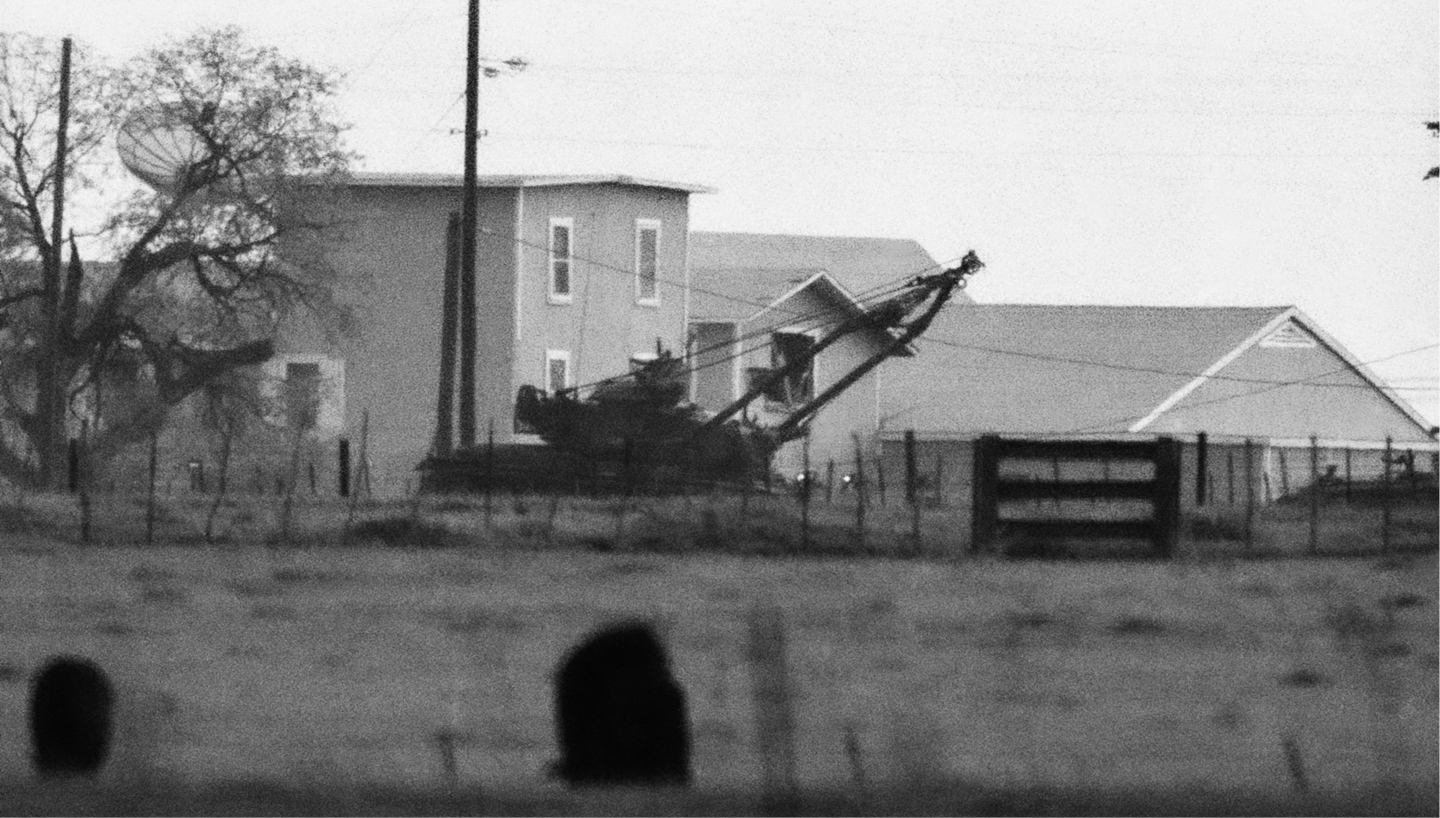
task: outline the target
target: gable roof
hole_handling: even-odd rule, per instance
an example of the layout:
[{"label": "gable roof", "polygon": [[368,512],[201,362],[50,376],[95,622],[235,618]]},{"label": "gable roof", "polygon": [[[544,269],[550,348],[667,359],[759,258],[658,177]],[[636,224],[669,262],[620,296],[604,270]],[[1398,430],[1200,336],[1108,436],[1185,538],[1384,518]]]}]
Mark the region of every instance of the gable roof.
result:
[{"label": "gable roof", "polygon": [[931,430],[966,430],[1020,433],[1062,433],[1072,431],[1124,431],[1286,309],[1282,307],[1220,308],[955,304],[944,309],[919,342],[920,354],[910,361],[899,362],[882,376],[881,415],[885,426]]},{"label": "gable roof", "polygon": [[784,297],[824,272],[818,268],[716,268],[691,266],[690,317],[694,320],[744,321],[773,306]]},{"label": "gable roof", "polygon": [[881,405],[882,427],[937,432],[1060,434],[1141,432],[1206,382],[1227,379],[1224,369],[1266,337],[1294,321],[1302,325],[1414,423],[1418,434],[1427,427],[1422,418],[1296,307],[1151,307],[1072,305],[969,305],[947,306],[919,343],[920,355],[882,371]]},{"label": "gable roof", "polygon": [[[773,311],[777,314],[774,320],[782,324],[792,316],[797,323],[818,328],[833,328],[838,320],[836,313],[817,314],[812,310],[799,310],[787,303],[801,292],[812,289],[825,294],[844,314],[858,315],[874,304],[865,304],[824,270],[765,269],[691,269],[690,321],[733,321],[739,323],[755,320]],[[895,354],[900,357],[912,356],[916,349],[909,343]],[[887,330],[876,338],[895,337],[895,330]]]},{"label": "gable roof", "polygon": [[[940,266],[919,243],[908,239],[692,231],[688,240],[691,269],[826,271],[841,285],[862,300],[869,293],[881,288],[888,288],[915,276],[936,271]],[[962,292],[954,294],[954,301],[970,302],[969,297]]]},{"label": "gable roof", "polygon": [[[477,182],[480,187],[501,188],[612,184],[673,190],[689,193],[714,193],[714,189],[703,185],[614,174],[578,175],[552,174],[490,174],[478,176]],[[443,173],[399,173],[360,172],[352,174],[349,185],[360,187],[428,187],[461,188],[464,181],[463,175]]]}]

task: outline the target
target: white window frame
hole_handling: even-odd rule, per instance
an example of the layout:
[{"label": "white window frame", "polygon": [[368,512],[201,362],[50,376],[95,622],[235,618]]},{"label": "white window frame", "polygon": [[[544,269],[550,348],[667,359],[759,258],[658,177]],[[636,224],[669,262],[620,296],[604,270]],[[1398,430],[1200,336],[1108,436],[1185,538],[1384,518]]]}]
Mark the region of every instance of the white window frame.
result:
[{"label": "white window frame", "polygon": [[346,391],[345,387],[346,359],[322,353],[285,353],[275,355],[261,365],[262,378],[259,386],[261,397],[265,407],[265,419],[273,425],[289,428],[289,423],[285,410],[285,400],[288,364],[316,364],[320,365],[321,391],[315,426],[305,431],[307,435],[316,439],[330,439],[345,433],[346,423]]},{"label": "white window frame", "polygon": [[[555,217],[550,219],[547,234],[547,280],[547,301],[552,304],[572,304],[575,285],[574,245],[576,240],[573,217]],[[562,259],[557,258],[555,250],[555,230],[558,226],[567,229],[568,239],[567,256]],[[565,262],[567,273],[567,292],[561,293],[556,290],[556,264],[559,260]]]},{"label": "white window frame", "polygon": [[[637,304],[648,306],[658,306],[660,302],[659,288],[660,252],[662,233],[661,221],[657,219],[637,219],[635,223],[634,256],[635,282],[635,298]],[[641,261],[642,236],[647,231],[653,231],[655,238],[654,269],[652,282],[653,292],[647,296],[642,290]]]},{"label": "white window frame", "polygon": [[[545,386],[546,393],[553,396],[557,392],[574,386],[574,374],[571,353],[567,350],[546,349],[544,367],[541,381]],[[552,361],[562,360],[565,364],[565,382],[560,390],[553,390],[550,378]]]}]

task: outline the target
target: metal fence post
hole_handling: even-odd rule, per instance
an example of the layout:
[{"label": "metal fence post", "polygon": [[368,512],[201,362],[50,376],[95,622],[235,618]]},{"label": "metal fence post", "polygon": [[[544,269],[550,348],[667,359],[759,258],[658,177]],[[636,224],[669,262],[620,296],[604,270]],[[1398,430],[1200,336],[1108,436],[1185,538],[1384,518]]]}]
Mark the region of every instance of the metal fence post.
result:
[{"label": "metal fence post", "polygon": [[1156,443],[1154,512],[1155,516],[1154,540],[1157,551],[1167,558],[1173,554],[1179,528],[1181,479],[1181,445],[1179,440],[1162,436]]},{"label": "metal fence post", "polygon": [[970,552],[975,553],[993,543],[998,527],[995,486],[997,460],[1000,438],[988,435],[974,439],[972,474],[972,534]]},{"label": "metal fence post", "polygon": [[1345,468],[1344,489],[1344,499],[1347,504],[1351,502],[1352,498],[1352,451],[1348,446],[1344,450],[1344,464]]},{"label": "metal fence post", "polygon": [[350,443],[347,437],[340,437],[338,445],[338,495],[343,498],[350,497],[350,480],[351,460]]},{"label": "metal fence post", "polygon": [[1280,498],[1287,498],[1290,494],[1290,483],[1288,473],[1288,467],[1286,455],[1286,451],[1282,446],[1275,448],[1279,461],[1281,489]]},{"label": "metal fence post", "polygon": [[856,495],[856,525],[855,533],[857,544],[857,550],[863,551],[867,548],[865,521],[865,509],[866,505],[864,467],[864,459],[859,434],[852,435],[854,446],[855,463],[856,467],[853,484]]},{"label": "metal fence post", "polygon": [[1196,440],[1197,453],[1196,464],[1196,507],[1203,507],[1207,504],[1208,474],[1208,435],[1204,431],[1197,433]]},{"label": "metal fence post", "polygon": [[807,425],[803,441],[802,453],[803,461],[803,469],[800,490],[801,520],[801,549],[808,551],[810,543],[810,505],[812,486],[811,459],[811,439],[809,427]]},{"label": "metal fence post", "polygon": [[1318,526],[1319,500],[1321,487],[1319,479],[1319,452],[1317,436],[1312,435],[1310,439],[1310,454],[1311,472],[1309,522],[1309,546],[1311,555],[1315,555],[1319,553],[1318,536]]},{"label": "metal fence post", "polygon": [[1244,538],[1247,549],[1253,548],[1253,532],[1255,509],[1254,461],[1253,440],[1247,437],[1244,444],[1245,480],[1245,502],[1246,506],[1244,532]]},{"label": "metal fence post", "polygon": [[1391,549],[1391,540],[1390,477],[1392,450],[1392,438],[1387,435],[1385,445],[1381,491],[1382,525],[1382,552],[1389,553]]},{"label": "metal fence post", "polygon": [[1407,474],[1411,488],[1411,495],[1418,498],[1419,492],[1419,483],[1414,449],[1406,449],[1406,464]]},{"label": "metal fence post", "polygon": [[906,498],[911,510],[911,532],[913,545],[917,552],[920,550],[921,535],[920,526],[920,509],[917,484],[918,478],[918,472],[916,458],[916,445],[915,434],[913,430],[906,430],[904,439],[906,466]]},{"label": "metal fence post", "polygon": [[1233,507],[1235,503],[1235,472],[1234,453],[1233,446],[1227,446],[1226,450],[1227,470],[1227,487],[1228,505]]}]

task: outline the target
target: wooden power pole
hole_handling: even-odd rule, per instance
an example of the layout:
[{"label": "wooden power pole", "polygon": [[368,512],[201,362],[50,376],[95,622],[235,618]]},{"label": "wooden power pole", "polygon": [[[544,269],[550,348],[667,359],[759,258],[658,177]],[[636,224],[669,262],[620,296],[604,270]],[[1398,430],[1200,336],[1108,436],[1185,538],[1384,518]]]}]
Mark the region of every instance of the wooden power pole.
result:
[{"label": "wooden power pole", "polygon": [[479,50],[479,0],[469,0],[468,20],[464,171],[461,234],[460,281],[460,311],[459,445],[462,449],[474,447],[476,435],[476,275],[477,171]]},{"label": "wooden power pole", "polygon": [[445,263],[443,279],[440,375],[437,403],[437,415],[433,453],[442,457],[452,454],[454,443],[454,418],[455,376],[458,317],[458,290],[461,220],[460,213],[451,212],[445,236]]},{"label": "wooden power pole", "polygon": [[62,368],[58,353],[60,345],[59,309],[61,292],[65,179],[67,162],[72,40],[67,37],[62,40],[58,121],[53,183],[53,212],[49,253],[43,268],[43,312],[45,344],[49,352],[40,363],[36,407],[42,431],[40,443],[40,477],[45,489],[58,488],[64,472],[60,467],[62,461],[64,429],[64,385],[59,383]]}]

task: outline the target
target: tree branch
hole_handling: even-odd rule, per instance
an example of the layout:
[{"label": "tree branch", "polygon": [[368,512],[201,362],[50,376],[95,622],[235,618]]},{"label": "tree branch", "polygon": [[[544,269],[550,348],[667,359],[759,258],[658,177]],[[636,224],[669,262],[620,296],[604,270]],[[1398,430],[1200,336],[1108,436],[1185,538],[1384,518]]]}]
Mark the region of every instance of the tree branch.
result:
[{"label": "tree branch", "polygon": [[266,340],[253,342],[222,350],[203,350],[187,348],[173,341],[163,348],[150,341],[147,345],[155,365],[159,399],[137,409],[127,418],[107,427],[94,437],[90,450],[91,456],[104,460],[112,457],[127,445],[143,441],[163,420],[168,411],[205,385],[228,371],[261,363],[273,356],[273,342]]}]

